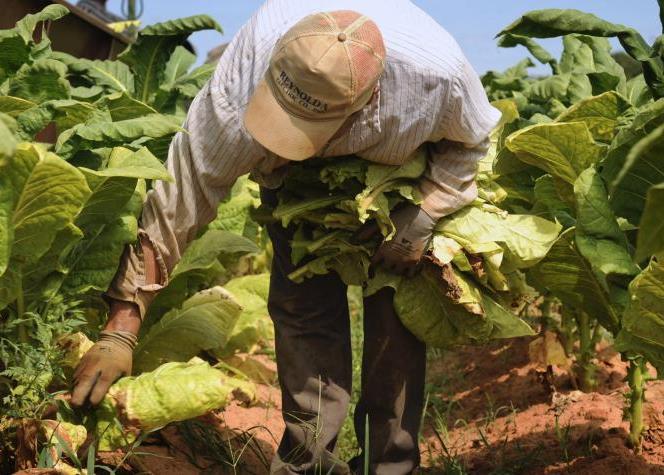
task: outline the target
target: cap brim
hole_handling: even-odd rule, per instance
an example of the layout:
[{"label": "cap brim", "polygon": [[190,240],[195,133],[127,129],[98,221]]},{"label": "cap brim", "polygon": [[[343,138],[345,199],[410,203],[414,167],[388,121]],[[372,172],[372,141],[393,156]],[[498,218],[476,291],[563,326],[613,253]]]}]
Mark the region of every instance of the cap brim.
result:
[{"label": "cap brim", "polygon": [[247,107],[244,117],[245,126],[254,139],[267,149],[279,156],[288,160],[299,161],[312,157],[323,148],[345,122],[345,117],[327,121],[310,121],[290,115],[276,100],[264,79],[258,85]]}]

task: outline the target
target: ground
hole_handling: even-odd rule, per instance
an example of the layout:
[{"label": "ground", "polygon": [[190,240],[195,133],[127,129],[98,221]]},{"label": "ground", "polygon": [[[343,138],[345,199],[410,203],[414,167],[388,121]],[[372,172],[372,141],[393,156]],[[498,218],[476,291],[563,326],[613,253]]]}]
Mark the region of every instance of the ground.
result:
[{"label": "ground", "polygon": [[[627,446],[629,423],[623,419],[626,365],[609,347],[601,350],[598,357],[599,391],[588,394],[575,390],[567,372],[556,370],[548,380],[530,361],[528,354],[529,338],[494,343],[485,347],[470,347],[451,352],[431,354],[428,370],[427,408],[421,441],[424,474],[564,474],[664,474],[664,382],[654,381],[648,383],[645,413],[647,428],[641,453],[637,454]],[[224,411],[189,422],[168,427],[146,441],[129,460],[134,471],[159,475],[216,474],[265,474],[283,428],[279,410],[279,391],[274,384],[260,384],[258,388],[258,404],[248,408],[236,403]],[[263,357],[260,363],[268,367],[274,364]]]}]

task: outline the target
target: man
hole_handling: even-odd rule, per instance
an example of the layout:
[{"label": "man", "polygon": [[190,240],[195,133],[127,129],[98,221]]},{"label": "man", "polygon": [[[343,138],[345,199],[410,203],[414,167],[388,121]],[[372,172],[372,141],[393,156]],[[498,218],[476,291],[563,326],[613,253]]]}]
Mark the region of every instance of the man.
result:
[{"label": "man", "polygon": [[[142,217],[140,244],[127,250],[110,291],[111,311],[106,330],[78,367],[72,403],[98,403],[114,379],[131,371],[131,355],[141,318],[155,293],[166,284],[168,274],[200,227],[214,218],[217,206],[239,176],[249,172],[262,184],[262,199],[274,204],[275,192],[288,165],[315,156],[333,157],[354,154],[370,161],[399,166],[422,144],[429,143],[429,166],[420,184],[423,205],[403,207],[392,214],[397,236],[380,247],[374,261],[398,272],[410,272],[424,254],[437,220],[467,204],[477,196],[474,180],[478,160],[486,153],[488,134],[498,121],[500,113],[489,105],[480,81],[451,36],[408,0],[268,0],[228,45],[211,80],[192,103],[185,126],[189,133],[177,134],[171,146],[167,165],[177,184],[158,183],[149,196]],[[286,429],[271,469],[275,473],[348,473],[349,468],[333,456],[334,445],[349,405],[352,375],[349,321],[345,287],[336,274],[318,276],[296,285],[286,277],[294,268],[290,258],[292,230],[275,225],[267,228],[275,248],[268,308],[275,325],[277,361]],[[371,474],[410,474],[420,461],[417,439],[423,404],[425,348],[399,321],[392,305],[392,290],[386,288],[365,300],[362,394],[355,414],[357,438],[363,443],[367,419]],[[362,463],[355,459],[351,465],[358,474]]]}]

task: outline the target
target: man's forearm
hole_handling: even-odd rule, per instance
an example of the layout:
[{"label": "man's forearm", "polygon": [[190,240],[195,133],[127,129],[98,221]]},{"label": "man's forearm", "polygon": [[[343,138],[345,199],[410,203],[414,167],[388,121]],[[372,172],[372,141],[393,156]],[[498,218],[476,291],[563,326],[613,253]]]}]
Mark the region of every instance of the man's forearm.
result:
[{"label": "man's forearm", "polygon": [[142,321],[140,315],[139,308],[135,303],[116,300],[112,299],[110,305],[110,311],[107,323],[104,329],[108,331],[126,331],[138,336]]},{"label": "man's forearm", "polygon": [[[137,335],[142,322],[140,312],[138,305],[132,302],[111,299],[109,317],[105,329],[109,331],[126,331]],[[156,258],[156,254],[148,239],[141,239],[141,247],[144,259],[145,267],[145,279],[147,284],[161,282],[161,273]]]},{"label": "man's forearm", "polygon": [[439,219],[452,213],[472,202],[477,196],[477,188],[475,182],[479,161],[487,154],[490,143],[488,138],[475,146],[466,146],[462,144],[443,140],[433,145],[429,150],[431,155],[428,168],[420,184],[420,190],[423,195],[422,208],[435,219]]}]

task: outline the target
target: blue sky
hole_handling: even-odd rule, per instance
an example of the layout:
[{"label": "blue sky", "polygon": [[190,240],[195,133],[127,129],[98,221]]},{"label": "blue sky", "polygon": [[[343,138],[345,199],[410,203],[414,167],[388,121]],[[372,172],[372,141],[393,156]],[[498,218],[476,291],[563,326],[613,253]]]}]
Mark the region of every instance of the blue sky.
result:
[{"label": "blue sky", "polygon": [[[607,20],[633,27],[641,33],[647,41],[651,42],[661,33],[656,0],[464,0],[414,0],[414,2],[440,23],[455,37],[478,72],[482,73],[488,70],[502,70],[512,65],[528,54],[521,48],[496,48],[494,37],[497,32],[527,11],[542,8],[576,8],[596,14]],[[144,0],[145,10],[142,21],[147,24],[183,16],[206,13],[215,18],[224,28],[224,36],[214,32],[201,32],[192,36],[192,40],[199,54],[199,58],[203,58],[209,49],[223,42],[230,41],[234,34],[263,2],[256,0]],[[556,53],[560,52],[560,41],[555,39],[542,42],[550,51]],[[121,0],[111,0],[107,3],[112,11],[119,12]]]}]

